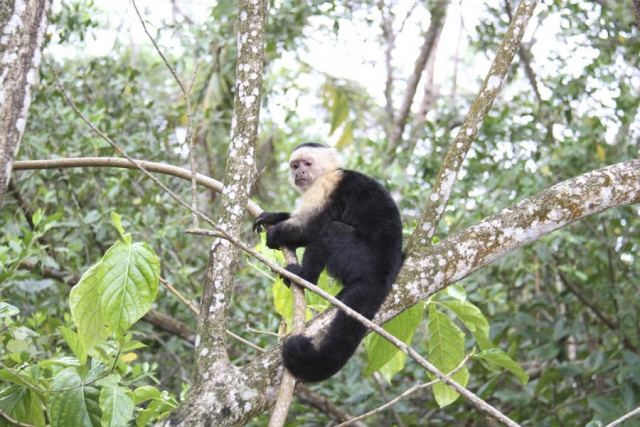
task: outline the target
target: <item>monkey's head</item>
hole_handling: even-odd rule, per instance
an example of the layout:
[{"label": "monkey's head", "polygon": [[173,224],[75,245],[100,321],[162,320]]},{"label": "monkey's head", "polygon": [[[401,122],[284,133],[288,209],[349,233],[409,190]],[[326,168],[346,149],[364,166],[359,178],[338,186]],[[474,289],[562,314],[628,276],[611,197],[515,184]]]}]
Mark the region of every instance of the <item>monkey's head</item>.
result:
[{"label": "monkey's head", "polygon": [[329,172],[334,171],[340,167],[339,162],[333,150],[324,144],[310,142],[298,145],[294,150],[291,155],[289,163],[290,169],[290,181],[293,187],[303,192],[306,191],[320,177]]}]

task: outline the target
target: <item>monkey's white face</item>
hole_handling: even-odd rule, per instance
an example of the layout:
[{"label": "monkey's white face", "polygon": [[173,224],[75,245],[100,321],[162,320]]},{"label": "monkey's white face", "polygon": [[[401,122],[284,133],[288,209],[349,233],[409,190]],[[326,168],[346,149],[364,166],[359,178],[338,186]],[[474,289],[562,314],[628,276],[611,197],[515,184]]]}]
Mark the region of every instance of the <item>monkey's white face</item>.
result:
[{"label": "monkey's white face", "polygon": [[316,180],[328,172],[335,170],[339,167],[335,158],[331,150],[322,148],[307,147],[303,147],[293,152],[289,163],[290,169],[290,182],[298,189],[303,192],[310,188]]},{"label": "monkey's white face", "polygon": [[302,191],[307,190],[318,178],[324,174],[323,168],[321,166],[314,157],[308,156],[296,156],[296,158],[291,160],[289,166],[290,164],[291,179],[294,185]]}]

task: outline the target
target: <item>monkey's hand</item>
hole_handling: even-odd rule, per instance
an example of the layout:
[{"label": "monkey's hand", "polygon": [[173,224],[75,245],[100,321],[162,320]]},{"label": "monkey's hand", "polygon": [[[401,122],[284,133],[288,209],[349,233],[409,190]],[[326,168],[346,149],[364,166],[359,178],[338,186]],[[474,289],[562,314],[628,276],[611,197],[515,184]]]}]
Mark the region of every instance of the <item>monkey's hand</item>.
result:
[{"label": "monkey's hand", "polygon": [[[301,277],[302,271],[302,267],[298,264],[289,264],[284,268],[288,271],[296,275]],[[286,286],[289,287],[291,286],[291,281],[283,276],[283,281]]]},{"label": "monkey's hand", "polygon": [[265,229],[269,226],[275,225],[278,223],[289,219],[290,215],[289,213],[283,212],[275,213],[277,212],[263,212],[258,215],[254,221],[253,228],[253,232],[260,232]]}]

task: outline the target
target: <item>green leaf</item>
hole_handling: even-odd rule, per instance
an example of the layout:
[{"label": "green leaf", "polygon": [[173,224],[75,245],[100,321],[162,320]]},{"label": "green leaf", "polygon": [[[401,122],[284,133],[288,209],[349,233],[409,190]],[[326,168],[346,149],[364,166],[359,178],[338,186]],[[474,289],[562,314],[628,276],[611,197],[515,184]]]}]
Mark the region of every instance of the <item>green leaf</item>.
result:
[{"label": "green leaf", "polygon": [[336,149],[342,150],[348,146],[353,142],[354,138],[354,126],[353,122],[349,121],[345,125],[341,136],[336,145]]},{"label": "green leaf", "polygon": [[275,281],[272,287],[272,293],[276,312],[285,319],[287,326],[287,331],[291,330],[291,324],[293,313],[293,300],[292,291],[289,287],[285,286],[281,278]]},{"label": "green leaf", "polygon": [[331,120],[331,127],[329,135],[332,135],[339,126],[348,118],[349,110],[348,101],[347,97],[338,92],[338,94],[335,98],[335,104],[332,106],[333,108]]},{"label": "green leaf", "polygon": [[[83,381],[75,368],[66,368],[56,374],[53,380],[53,388],[62,391],[49,393],[48,411],[51,427],[100,427],[102,413],[99,403],[100,390],[94,384],[83,385]],[[85,382],[93,380],[98,376],[98,365],[85,377]]]},{"label": "green leaf", "polygon": [[161,395],[160,391],[154,386],[142,386],[135,389],[133,393],[134,403],[137,405],[145,401],[153,399],[160,399]]},{"label": "green leaf", "polygon": [[125,426],[133,416],[134,404],[133,393],[129,388],[119,386],[114,382],[115,384],[103,385],[100,394],[100,407],[102,411],[101,423],[103,427],[110,427]]},{"label": "green leaf", "polygon": [[512,373],[520,380],[521,384],[526,385],[529,379],[528,375],[524,371],[517,362],[512,359],[502,350],[497,348],[493,348],[476,354],[472,357],[487,361],[492,366],[498,366],[507,369]]},{"label": "green leaf", "polygon": [[[368,365],[364,369],[363,376],[368,376],[381,369],[385,377],[388,381],[398,372],[403,369],[406,359],[406,355],[384,338],[377,334],[373,333],[368,336],[365,340],[365,346],[367,350],[369,361]],[[412,338],[421,320],[424,309],[424,302],[420,302],[402,313],[383,325],[383,329],[385,330],[406,344],[410,344]]]},{"label": "green leaf", "polygon": [[397,373],[403,370],[406,363],[407,355],[401,351],[398,350],[389,361],[380,367],[379,371],[389,384],[393,377]]},{"label": "green leaf", "polygon": [[16,307],[10,304],[4,302],[0,302],[0,318],[9,317],[19,314],[20,310]]},{"label": "green leaf", "polygon": [[467,296],[466,289],[457,283],[454,283],[446,288],[446,293],[453,298],[461,302],[465,302]]},{"label": "green leaf", "polygon": [[149,421],[154,418],[161,419],[165,417],[177,407],[178,403],[175,398],[174,398],[165,392],[159,393],[159,396],[151,398],[151,401],[147,404],[145,409],[137,411],[136,420],[136,425],[139,427],[143,427],[149,424]]},{"label": "green leaf", "polygon": [[[13,385],[0,391],[0,408],[6,414],[13,419],[27,424],[40,427],[45,425],[45,419],[42,400],[37,393],[24,387],[17,385]],[[7,423],[4,419],[0,417],[0,426],[11,426],[12,424]]]},{"label": "green leaf", "polygon": [[[452,320],[444,314],[438,311],[435,304],[431,304],[429,308],[429,360],[439,369],[446,374],[454,370],[463,360],[465,356],[464,348],[464,334]],[[443,407],[453,402],[458,398],[459,394],[444,384],[439,382],[434,385],[433,389],[434,395],[439,406]],[[469,378],[469,373],[467,368],[464,366],[451,377],[463,387],[467,385]],[[434,379],[433,375],[429,375]]]},{"label": "green leaf", "polygon": [[77,326],[80,339],[86,350],[105,342],[110,333],[121,335],[150,309],[157,294],[160,268],[159,261],[154,252],[145,243],[135,243],[117,242],[105,254],[101,261],[90,268],[72,290],[70,296],[70,308],[73,320]]},{"label": "green leaf", "polygon": [[61,326],[57,329],[59,329],[68,346],[76,356],[82,365],[86,362],[87,354],[87,348],[83,344],[78,334],[66,327]]},{"label": "green leaf", "polygon": [[127,244],[119,241],[106,252],[101,263],[102,276],[100,286],[102,291],[100,301],[108,326],[118,335],[122,334],[145,314],[148,312],[157,295],[160,267],[159,260],[153,251],[144,243]]},{"label": "green leaf", "polygon": [[114,225],[122,239],[126,241],[125,236],[126,236],[121,220],[121,216],[115,212],[111,212],[111,218]]},{"label": "green leaf", "polygon": [[105,342],[111,331],[107,326],[100,303],[102,274],[101,263],[98,263],[93,266],[82,276],[80,280],[72,289],[70,293],[69,302],[72,318],[78,329],[78,333],[80,340],[86,351],[95,345],[99,345]]},{"label": "green leaf", "polygon": [[[343,287],[337,280],[332,279],[331,280],[325,269],[321,274],[316,285],[326,292],[335,297]],[[318,312],[322,312],[333,305],[322,297],[312,292],[305,292],[307,307],[308,309],[312,309]],[[308,310],[307,315],[307,320],[311,318],[313,314],[312,312]]]},{"label": "green leaf", "polygon": [[494,347],[494,346],[489,339],[490,328],[489,323],[478,307],[467,301],[463,302],[457,301],[451,301],[447,302],[439,302],[456,314],[456,315],[469,330],[482,350],[487,350]]}]

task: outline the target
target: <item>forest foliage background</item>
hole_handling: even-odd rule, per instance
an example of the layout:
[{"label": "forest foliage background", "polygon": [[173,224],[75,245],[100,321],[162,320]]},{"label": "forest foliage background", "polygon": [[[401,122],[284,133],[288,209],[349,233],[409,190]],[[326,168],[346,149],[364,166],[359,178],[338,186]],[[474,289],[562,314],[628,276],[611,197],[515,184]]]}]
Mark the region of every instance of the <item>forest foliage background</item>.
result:
[{"label": "forest foliage background", "polygon": [[[435,2],[271,2],[267,22],[264,86],[256,160],[260,175],[252,197],[266,210],[289,210],[297,196],[285,183],[286,161],[293,146],[310,140],[327,142],[341,149],[347,167],[375,176],[389,188],[399,204],[408,236],[423,208],[445,154],[479,88],[509,22],[515,1],[452,2],[434,56],[428,61],[402,138],[391,147],[393,124]],[[611,421],[640,406],[640,261],[640,209],[635,204],[581,220],[512,253],[460,282],[455,288],[483,312],[491,326],[489,339],[523,367],[531,380],[524,386],[509,372],[489,369],[478,360],[469,362],[469,389],[524,425],[569,426]],[[566,179],[609,165],[640,157],[640,38],[632,1],[541,0],[521,50],[466,159],[437,237],[449,236],[510,205]],[[111,220],[113,211],[121,216],[124,230],[151,247],[160,260],[163,277],[196,306],[202,291],[210,239],[185,233],[190,226],[191,215],[137,171],[109,168],[15,170],[0,215],[0,359],[3,368],[20,370],[37,381],[56,381],[51,376],[74,355],[66,330],[73,330],[68,299],[71,287],[122,236]],[[87,117],[134,158],[186,167],[188,114],[181,92],[148,40],[140,37],[129,5],[116,10],[91,0],[73,0],[54,5],[43,62],[17,160],[116,155],[113,148],[95,135],[66,102],[55,79]],[[212,7],[194,3],[167,2],[162,10],[143,9],[154,38],[180,77],[194,83],[190,98],[199,172],[220,179],[224,176],[234,96],[236,3],[222,0]],[[132,337],[147,347],[117,342],[124,355],[114,367],[127,387],[154,395],[154,404],[136,407],[139,426],[172,407],[189,391],[197,319],[184,303],[161,285],[152,312],[131,328]],[[354,415],[379,406],[425,378],[422,368],[411,362],[390,379],[378,374],[362,378],[367,356],[363,350],[336,377],[311,388]],[[262,348],[273,347],[278,338],[262,331],[278,332],[280,317],[273,308],[272,280],[247,256],[239,263],[229,330]],[[375,416],[371,425],[489,425],[490,421],[461,398],[440,410],[429,388]],[[43,426],[36,397],[1,371],[0,408],[15,419]],[[326,425],[332,414],[313,407],[313,398],[296,400],[289,425]],[[257,352],[232,339],[229,347],[234,365],[249,363]],[[413,336],[412,347],[428,354],[430,330],[425,319]],[[200,191],[199,209],[216,217],[218,196],[213,191]],[[189,182],[162,176],[161,181],[188,200]],[[433,302],[450,300],[452,291],[434,296]],[[250,234],[248,219],[246,239],[259,245],[259,238]],[[266,425],[267,415],[261,415],[251,425]],[[476,343],[467,336],[466,351],[471,352]],[[640,426],[637,416],[623,425]],[[461,13],[472,2],[474,13]]]}]

